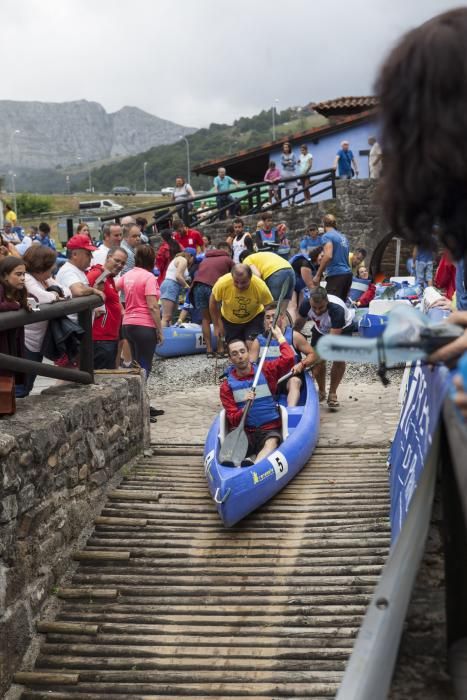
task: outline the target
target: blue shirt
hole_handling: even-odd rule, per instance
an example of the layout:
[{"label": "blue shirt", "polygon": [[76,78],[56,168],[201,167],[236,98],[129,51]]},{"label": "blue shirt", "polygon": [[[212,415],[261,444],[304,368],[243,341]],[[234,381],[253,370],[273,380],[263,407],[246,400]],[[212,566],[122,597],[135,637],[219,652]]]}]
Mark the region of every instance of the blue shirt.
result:
[{"label": "blue shirt", "polygon": [[464,259],[456,263],[456,306],[458,310],[467,311],[467,285],[465,265],[465,259]]},{"label": "blue shirt", "polygon": [[300,251],[306,254],[312,249],[323,245],[322,240],[322,236],[317,236],[315,239],[310,236],[304,236],[300,242]]},{"label": "blue shirt", "polygon": [[341,149],[337,152],[337,156],[339,156],[338,165],[338,173],[340,177],[352,176],[352,161],[354,157],[353,153],[350,149],[346,151]]},{"label": "blue shirt", "polygon": [[333,256],[326,269],[328,276],[333,276],[351,273],[351,268],[349,262],[349,243],[345,235],[334,229],[329,230],[322,237],[322,244],[325,245],[330,242],[333,246]]},{"label": "blue shirt", "polygon": [[40,242],[40,244],[49,248],[55,251],[56,249],[55,243],[46,235],[47,236],[41,237],[40,235],[36,235],[33,240],[36,241]]},{"label": "blue shirt", "polygon": [[229,190],[231,185],[235,186],[235,182],[230,176],[226,175],[223,179],[218,176],[215,177],[213,182],[215,187],[217,188],[217,191],[221,193]]},{"label": "blue shirt", "polygon": [[416,261],[421,262],[427,263],[428,262],[433,262],[433,251],[429,249],[417,248]]}]

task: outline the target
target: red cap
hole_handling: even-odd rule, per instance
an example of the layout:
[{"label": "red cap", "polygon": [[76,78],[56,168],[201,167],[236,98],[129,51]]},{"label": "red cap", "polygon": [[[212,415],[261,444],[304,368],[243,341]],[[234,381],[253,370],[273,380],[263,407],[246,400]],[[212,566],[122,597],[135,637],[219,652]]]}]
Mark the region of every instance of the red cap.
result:
[{"label": "red cap", "polygon": [[76,234],[70,238],[67,244],[67,249],[70,250],[85,249],[83,250],[93,251],[98,250],[91,242],[88,236],[84,234]]}]

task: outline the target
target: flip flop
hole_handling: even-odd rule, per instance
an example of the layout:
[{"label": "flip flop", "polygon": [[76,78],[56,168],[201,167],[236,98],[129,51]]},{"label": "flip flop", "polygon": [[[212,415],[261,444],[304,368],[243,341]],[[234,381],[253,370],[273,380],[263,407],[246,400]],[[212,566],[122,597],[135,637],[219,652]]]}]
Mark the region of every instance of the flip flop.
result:
[{"label": "flip flop", "polygon": [[330,410],[336,410],[338,409],[340,405],[336,394],[328,394],[327,404]]},{"label": "flip flop", "polygon": [[228,358],[228,353],[224,351],[225,352],[217,352],[217,358],[221,359],[225,359]]},{"label": "flip flop", "polygon": [[206,356],[208,359],[212,359],[216,356],[214,352],[207,352]]}]

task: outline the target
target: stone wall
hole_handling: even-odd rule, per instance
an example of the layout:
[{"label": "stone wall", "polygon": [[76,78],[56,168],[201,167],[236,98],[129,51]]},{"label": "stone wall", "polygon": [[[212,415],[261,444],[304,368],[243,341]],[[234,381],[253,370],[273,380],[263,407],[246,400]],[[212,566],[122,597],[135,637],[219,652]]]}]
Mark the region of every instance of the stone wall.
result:
[{"label": "stone wall", "polygon": [[40,394],[18,401],[17,414],[0,420],[0,695],[8,687],[11,677],[30,641],[35,619],[45,599],[66,568],[68,551],[101,506],[107,483],[123,465],[140,452],[149,442],[149,410],[144,378],[137,373],[125,375],[110,375],[99,377],[93,386],[66,384],[49,388]]},{"label": "stone wall", "polygon": [[[330,199],[307,205],[285,208],[279,211],[273,210],[274,222],[284,221],[288,224],[289,238],[294,248],[298,250],[298,243],[309,225],[314,222],[320,225],[322,217],[326,212],[336,215],[338,228],[349,237],[351,250],[357,247],[365,247],[369,253],[367,259],[369,263],[377,246],[389,234],[389,230],[382,218],[381,209],[376,200],[377,181],[366,179],[338,180],[336,184],[336,199]],[[226,221],[207,225],[203,227],[203,231],[210,234],[214,243],[225,239],[227,225],[232,222]],[[259,215],[243,217],[247,227],[254,233]]]}]

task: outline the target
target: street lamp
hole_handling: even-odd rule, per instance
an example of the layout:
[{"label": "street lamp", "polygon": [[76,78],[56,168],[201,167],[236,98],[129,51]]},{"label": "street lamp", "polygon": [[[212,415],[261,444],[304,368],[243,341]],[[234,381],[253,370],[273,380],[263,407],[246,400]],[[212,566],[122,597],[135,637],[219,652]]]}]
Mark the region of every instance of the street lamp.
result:
[{"label": "street lamp", "polygon": [[[89,192],[91,193],[93,192],[92,183],[91,169],[89,163],[86,165],[88,172],[88,180]],[[78,155],[77,156],[77,161],[81,161],[82,159],[82,157]]]},{"label": "street lamp", "polygon": [[187,138],[183,136],[180,136],[180,139],[185,141],[187,154],[186,153],[187,161],[187,184],[189,184],[191,171],[190,162],[190,154],[189,143]]},{"label": "street lamp", "polygon": [[276,112],[276,105],[278,104],[279,100],[278,98],[275,98],[274,103],[272,106],[272,137],[273,141],[275,141],[276,135],[275,116]]},{"label": "street lamp", "polygon": [[147,190],[147,167],[148,163],[144,161],[143,165],[143,169],[144,185],[144,191],[146,194]]},{"label": "street lamp", "polygon": [[10,171],[11,177],[12,200],[13,207],[13,211],[17,214],[17,210],[16,189],[16,174],[12,171]]},{"label": "street lamp", "polygon": [[13,144],[14,138],[16,134],[20,134],[22,132],[18,129],[16,129],[10,134],[9,145],[10,166],[12,169],[13,167]]}]

